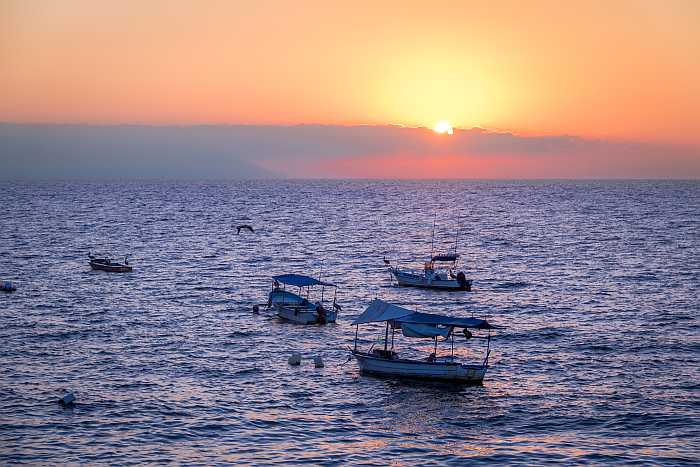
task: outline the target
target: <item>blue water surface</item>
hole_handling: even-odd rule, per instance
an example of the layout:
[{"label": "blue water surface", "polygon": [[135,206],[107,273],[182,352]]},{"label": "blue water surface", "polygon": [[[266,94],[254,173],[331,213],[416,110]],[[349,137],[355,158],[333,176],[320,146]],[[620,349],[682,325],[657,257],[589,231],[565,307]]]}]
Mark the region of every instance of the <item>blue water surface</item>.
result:
[{"label": "blue water surface", "polygon": [[[480,182],[476,181],[238,181],[230,182],[0,183],[4,209],[0,230],[0,279],[16,280],[18,291],[0,295],[0,463],[285,463],[392,465],[488,463],[700,463],[700,182],[607,181]],[[354,361],[346,361],[355,331],[350,323],[375,296],[422,311],[484,318],[503,327],[494,338],[490,369],[482,387],[460,387],[362,377]],[[340,284],[338,300],[344,307],[337,324],[323,327],[283,323],[268,314],[253,315],[251,305],[265,302],[271,274],[306,273]],[[402,266],[419,266],[431,252],[431,231],[436,217],[436,250],[450,249],[456,238],[463,266],[474,281],[473,293],[446,293],[392,287],[381,257],[399,261]],[[88,251],[131,255],[134,273],[114,274],[91,271],[86,260]],[[466,358],[481,358],[479,344],[458,339],[458,352]],[[370,327],[360,330],[361,345],[370,346],[382,330]],[[63,408],[54,401],[68,389],[78,398],[74,408]],[[430,343],[400,341],[408,352],[430,349]],[[307,357],[299,368],[286,364],[293,350]],[[236,234],[238,224],[252,224],[257,232]],[[310,358],[321,355],[326,368],[315,369]]]}]

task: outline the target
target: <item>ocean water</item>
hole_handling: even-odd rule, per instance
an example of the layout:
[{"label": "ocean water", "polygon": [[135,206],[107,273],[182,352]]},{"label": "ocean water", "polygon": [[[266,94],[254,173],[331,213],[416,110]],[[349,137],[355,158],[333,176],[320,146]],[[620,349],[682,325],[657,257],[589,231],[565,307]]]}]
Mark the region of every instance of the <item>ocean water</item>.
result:
[{"label": "ocean water", "polygon": [[[5,208],[0,226],[0,279],[16,280],[18,292],[0,295],[0,463],[198,463],[415,465],[481,463],[700,463],[700,182],[577,182],[253,181],[245,182],[2,183],[0,191]],[[490,369],[482,386],[461,387],[360,376],[355,362],[347,360],[355,329],[350,323],[375,296],[423,311],[484,318],[502,327],[494,336]],[[265,302],[271,274],[310,273],[341,285],[337,301],[344,307],[336,325],[303,327],[251,312],[252,304]],[[382,256],[418,266],[430,253],[434,217],[437,249],[450,248],[457,239],[463,266],[474,281],[473,293],[446,293],[391,287]],[[89,251],[131,255],[133,274],[91,272],[86,259]],[[55,402],[65,389],[75,392],[77,405],[64,409]],[[360,329],[362,347],[376,341],[380,327]],[[457,338],[460,354],[477,358],[479,350]],[[296,350],[307,358],[299,368],[287,365],[287,357]],[[421,341],[401,341],[407,352],[425,350]],[[236,224],[252,224],[257,232],[236,234]],[[309,358],[321,355],[326,368],[315,369]]]}]

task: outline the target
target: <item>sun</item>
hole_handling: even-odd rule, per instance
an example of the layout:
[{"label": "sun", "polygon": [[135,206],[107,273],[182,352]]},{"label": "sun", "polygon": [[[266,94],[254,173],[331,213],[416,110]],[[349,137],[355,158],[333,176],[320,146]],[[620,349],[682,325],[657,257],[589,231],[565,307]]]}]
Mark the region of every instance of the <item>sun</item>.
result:
[{"label": "sun", "polygon": [[448,121],[438,121],[433,128],[433,129],[436,133],[452,135],[453,133],[453,129],[451,125]]}]

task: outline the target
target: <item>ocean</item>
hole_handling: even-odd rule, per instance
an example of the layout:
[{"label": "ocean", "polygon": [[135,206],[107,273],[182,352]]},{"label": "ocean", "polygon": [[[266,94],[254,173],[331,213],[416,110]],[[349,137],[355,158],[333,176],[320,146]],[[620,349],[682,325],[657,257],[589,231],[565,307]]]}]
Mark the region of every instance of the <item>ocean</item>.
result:
[{"label": "ocean", "polygon": [[[5,208],[0,225],[0,279],[16,281],[18,291],[0,294],[0,464],[135,463],[374,465],[462,465],[467,462],[509,464],[573,463],[700,464],[700,182],[673,181],[268,181],[200,182],[2,182],[0,190]],[[355,360],[347,361],[356,329],[350,323],[376,297],[420,311],[483,318],[503,328],[494,333],[489,369],[482,386],[461,386],[360,376]],[[282,322],[265,311],[254,315],[252,305],[266,302],[272,274],[305,273],[340,285],[337,300],[343,307],[336,325],[303,326]],[[382,258],[419,268],[430,254],[435,222],[435,251],[458,249],[461,267],[474,282],[472,292],[441,292],[393,287]],[[113,274],[89,270],[87,254],[129,255],[133,273]],[[384,328],[360,327],[361,347],[370,347]],[[456,338],[462,356],[477,358],[476,345]],[[55,402],[67,390],[76,394],[76,405],[65,408]],[[406,352],[428,350],[433,344],[405,339]],[[292,351],[305,357],[299,367],[286,363]],[[256,233],[235,231],[239,224],[252,224]],[[326,367],[315,369],[311,358],[321,355]]]}]

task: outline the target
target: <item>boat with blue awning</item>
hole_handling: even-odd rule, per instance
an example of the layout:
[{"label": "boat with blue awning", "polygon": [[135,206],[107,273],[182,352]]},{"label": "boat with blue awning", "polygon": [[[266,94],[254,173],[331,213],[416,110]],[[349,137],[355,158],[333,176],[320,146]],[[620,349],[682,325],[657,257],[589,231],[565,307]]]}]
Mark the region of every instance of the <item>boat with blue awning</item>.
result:
[{"label": "boat with blue awning", "polygon": [[[352,322],[356,327],[354,346],[352,353],[358,363],[361,373],[390,377],[416,379],[428,379],[461,384],[482,383],[488,368],[490,351],[491,331],[497,328],[484,320],[472,317],[464,318],[417,312],[376,298],[362,314]],[[433,352],[425,359],[400,357],[394,349],[395,335],[400,332],[406,338],[432,339],[434,343]],[[375,343],[366,351],[358,350],[358,341],[359,325],[385,322],[383,348],[375,348]],[[457,333],[468,344],[480,339],[485,343],[484,358],[472,363],[461,363],[455,355],[455,339]],[[442,338],[441,342],[450,344],[451,353],[438,354],[438,338]]]},{"label": "boat with blue awning", "polygon": [[[298,274],[285,274],[272,277],[272,288],[268,297],[267,309],[273,309],[280,318],[300,324],[318,324],[335,323],[338,313],[342,308],[336,301],[338,286],[309,276]],[[326,301],[326,288],[332,289],[333,293],[332,304]],[[321,295],[312,300],[311,293],[312,287],[317,292]],[[295,291],[286,290],[288,286],[292,288],[296,287]]]}]

